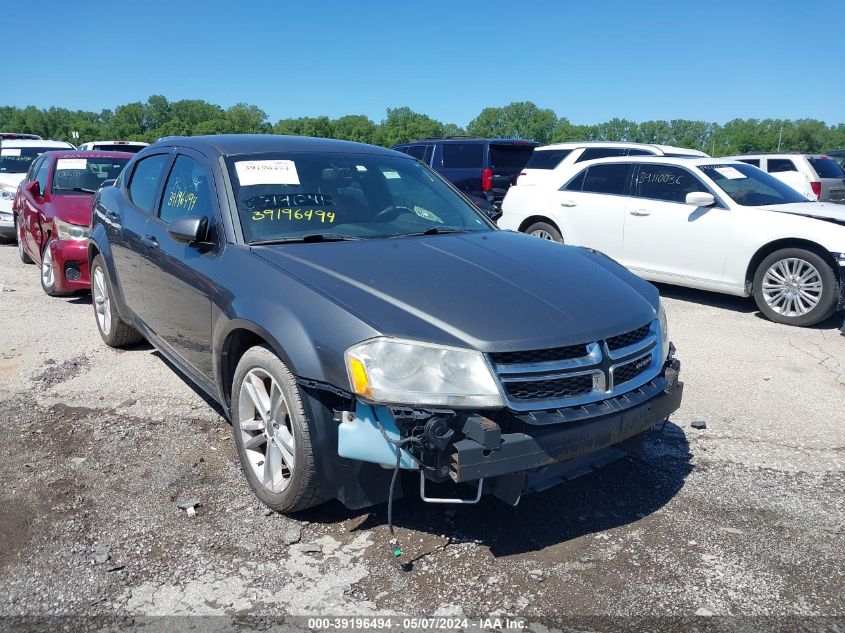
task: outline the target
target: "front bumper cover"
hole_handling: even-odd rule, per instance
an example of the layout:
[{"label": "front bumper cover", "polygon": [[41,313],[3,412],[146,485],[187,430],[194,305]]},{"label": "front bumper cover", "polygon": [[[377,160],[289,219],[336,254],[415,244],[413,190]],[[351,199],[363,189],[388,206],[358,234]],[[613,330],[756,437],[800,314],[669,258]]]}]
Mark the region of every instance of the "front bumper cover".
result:
[{"label": "front bumper cover", "polygon": [[676,372],[662,390],[656,382],[650,384],[659,392],[651,397],[645,388],[628,395],[627,398],[639,398],[640,402],[621,410],[613,410],[603,415],[569,423],[533,428],[529,432],[501,434],[498,448],[493,450],[473,439],[466,438],[454,443],[455,451],[452,456],[451,477],[455,482],[466,482],[540,468],[578,458],[591,453],[596,453],[636,436],[656,424],[665,420],[680,407],[684,384],[677,380]]}]

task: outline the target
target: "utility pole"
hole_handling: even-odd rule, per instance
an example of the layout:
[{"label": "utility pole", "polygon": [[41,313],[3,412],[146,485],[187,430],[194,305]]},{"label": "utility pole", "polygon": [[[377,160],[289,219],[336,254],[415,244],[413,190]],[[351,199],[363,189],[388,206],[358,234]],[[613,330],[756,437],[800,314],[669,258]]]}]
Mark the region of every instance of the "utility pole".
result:
[{"label": "utility pole", "polygon": [[777,150],[779,152],[781,151],[782,139],[783,129],[783,125],[781,125],[779,133],[779,138]]}]

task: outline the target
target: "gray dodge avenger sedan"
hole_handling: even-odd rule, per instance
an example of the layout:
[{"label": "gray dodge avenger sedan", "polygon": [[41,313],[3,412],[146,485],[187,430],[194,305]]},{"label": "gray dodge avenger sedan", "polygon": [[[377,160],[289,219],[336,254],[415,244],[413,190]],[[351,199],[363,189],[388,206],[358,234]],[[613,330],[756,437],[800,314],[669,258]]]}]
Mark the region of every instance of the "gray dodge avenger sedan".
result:
[{"label": "gray dodge avenger sedan", "polygon": [[[294,512],[333,498],[356,509],[400,495],[392,486],[399,468],[418,472],[420,494],[428,502],[475,502],[486,491],[513,505],[527,492],[540,491],[622,454],[679,407],[683,388],[657,290],[602,254],[499,230],[447,181],[413,158],[392,150],[355,143],[302,137],[220,136],[164,139],[137,153],[114,183],[96,194],[89,253],[95,319],[104,342],[118,348],[146,338],[193,383],[221,405],[231,421],[243,472],[259,500],[277,511]],[[431,483],[469,484],[441,494],[432,498]]]}]

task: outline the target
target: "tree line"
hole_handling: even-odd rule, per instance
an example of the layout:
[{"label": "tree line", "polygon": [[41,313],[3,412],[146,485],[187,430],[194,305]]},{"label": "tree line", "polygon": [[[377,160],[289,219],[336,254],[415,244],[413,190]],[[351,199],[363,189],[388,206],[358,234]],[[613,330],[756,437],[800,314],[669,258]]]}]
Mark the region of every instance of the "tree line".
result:
[{"label": "tree line", "polygon": [[195,99],[171,101],[160,95],[153,95],[145,102],[134,102],[98,112],[52,108],[0,106],[0,131],[34,133],[43,137],[70,140],[74,131],[79,133],[77,144],[93,140],[137,140],[152,142],[163,136],[227,133],[272,133],[334,138],[388,146],[418,139],[460,135],[533,139],[542,144],[575,140],[619,141],[666,144],[702,150],[714,156],[754,152],[792,151],[819,152],[845,147],[845,123],[830,125],[816,119],[735,119],[724,124],[682,119],[637,122],[618,118],[600,124],[574,125],[568,119],[528,101],[512,103],[506,106],[485,108],[464,128],[452,123],[445,123],[406,107],[388,108],[383,120],[376,122],[364,115],[352,114],[333,119],[325,116],[286,118],[271,124],[266,113],[255,105],[239,103],[228,108]]}]

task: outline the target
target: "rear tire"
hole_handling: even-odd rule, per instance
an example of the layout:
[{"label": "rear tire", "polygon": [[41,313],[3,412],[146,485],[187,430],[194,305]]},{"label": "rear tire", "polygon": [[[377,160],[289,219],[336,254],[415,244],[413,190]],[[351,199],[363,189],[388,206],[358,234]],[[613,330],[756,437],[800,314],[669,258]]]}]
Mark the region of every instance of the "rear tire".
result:
[{"label": "rear tire", "polygon": [[753,283],[753,294],[760,311],[771,321],[799,327],[811,326],[829,318],[836,311],[839,288],[839,283],[831,265],[814,252],[798,248],[785,248],[772,253],[761,262],[755,273]]},{"label": "rear tire", "polygon": [[311,437],[312,424],[307,417],[295,378],[282,361],[268,347],[256,346],[247,350],[238,363],[233,380],[231,396],[231,417],[235,442],[242,469],[251,489],[261,502],[273,510],[284,513],[294,513],[319,504],[325,501],[320,495],[316,464]]},{"label": "rear tire", "polygon": [[102,338],[107,345],[114,348],[122,348],[136,343],[142,340],[141,334],[133,327],[128,324],[116,313],[112,300],[113,294],[105,264],[101,255],[96,255],[91,263],[90,272],[92,299],[92,303],[98,330]]},{"label": "rear tire", "polygon": [[15,229],[17,240],[17,244],[19,257],[22,263],[27,264],[31,264],[35,263],[27,253],[24,246],[24,241],[22,231],[20,224],[20,218],[16,214],[15,219]]},{"label": "rear tire", "polygon": [[554,241],[559,243],[563,243],[563,238],[558,229],[549,223],[545,222],[535,222],[525,229],[524,233],[549,241]]}]

